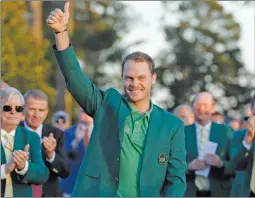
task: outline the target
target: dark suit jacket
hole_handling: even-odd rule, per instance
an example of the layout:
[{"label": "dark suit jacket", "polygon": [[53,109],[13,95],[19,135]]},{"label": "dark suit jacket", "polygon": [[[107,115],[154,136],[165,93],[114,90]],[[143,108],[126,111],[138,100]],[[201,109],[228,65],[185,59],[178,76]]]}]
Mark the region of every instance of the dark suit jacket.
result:
[{"label": "dark suit jacket", "polygon": [[[43,196],[48,197],[58,197],[62,196],[62,194],[59,187],[59,177],[64,178],[68,177],[70,173],[70,167],[69,165],[67,156],[64,150],[64,132],[57,128],[50,125],[44,124],[43,123],[42,135],[41,139],[42,138],[46,136],[49,136],[50,133],[53,133],[54,138],[56,139],[57,145],[55,151],[56,155],[54,161],[51,163],[48,162],[44,153],[44,147],[43,150],[43,157],[44,161],[50,172],[50,175],[48,180],[43,186]],[[24,123],[22,123],[22,126],[24,126]]]},{"label": "dark suit jacket", "polygon": [[[14,147],[13,151],[18,150],[24,150],[26,144],[30,144],[29,153],[29,165],[27,173],[23,176],[17,174],[14,170],[11,174],[13,189],[13,197],[32,197],[32,189],[31,184],[42,184],[46,182],[49,176],[49,171],[45,165],[42,158],[41,154],[41,150],[40,139],[38,135],[20,126],[16,130],[14,143]],[[1,164],[5,164],[7,163],[4,149],[1,143]],[[6,178],[1,181],[1,197],[4,197],[5,190],[5,186]]]},{"label": "dark suit jacket", "polygon": [[[220,157],[224,164],[222,168],[212,167],[211,168],[209,176],[209,181],[210,179],[212,197],[217,197],[219,196],[224,197],[228,197],[231,189],[233,174],[233,168],[229,160],[230,159],[229,155],[230,147],[230,139],[228,135],[230,132],[228,131],[233,129],[225,125],[219,124],[212,122],[210,133],[209,140],[218,144],[217,148],[216,153]],[[196,132],[196,128],[195,124],[184,127],[185,129],[186,146],[187,154],[187,162],[188,164],[194,159],[198,158],[197,139]],[[185,196],[191,197],[189,196],[195,197],[197,189],[195,185],[195,176],[196,176],[194,171],[187,171],[187,190]]]},{"label": "dark suit jacket", "polygon": [[[125,119],[129,116],[131,112],[127,100],[116,90],[112,88],[105,91],[99,90],[82,72],[72,47],[62,51],[55,51],[56,56],[66,81],[68,89],[76,100],[85,111],[89,115],[94,118],[94,126],[90,142],[80,168],[79,173],[72,195],[80,197],[89,196],[116,196],[118,186],[120,166],[120,156],[124,124]],[[153,104],[153,111],[151,112],[144,151],[143,160],[140,176],[140,196],[183,196],[186,188],[186,180],[185,175],[186,167],[186,153],[185,148],[184,125],[181,120],[168,112]],[[162,155],[161,161],[158,159]]]},{"label": "dark suit jacket", "polygon": [[250,194],[250,185],[252,169],[254,159],[255,143],[253,142],[250,150],[247,150],[244,146],[242,142],[243,142],[246,132],[246,130],[239,130],[234,133],[231,146],[231,152],[230,156],[232,160],[236,170],[241,172],[241,176],[237,178],[236,179],[235,184],[235,188],[236,190],[234,194],[231,195],[236,196],[248,197]]}]

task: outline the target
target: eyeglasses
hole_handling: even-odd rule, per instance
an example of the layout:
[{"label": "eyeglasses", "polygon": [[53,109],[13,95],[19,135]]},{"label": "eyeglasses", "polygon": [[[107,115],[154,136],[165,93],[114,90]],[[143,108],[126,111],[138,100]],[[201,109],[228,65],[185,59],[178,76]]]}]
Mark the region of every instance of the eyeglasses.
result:
[{"label": "eyeglasses", "polygon": [[[6,112],[10,112],[11,111],[13,107],[9,105],[4,105],[3,107],[3,111]],[[23,106],[18,106],[18,105],[14,107],[17,113],[18,112],[20,112],[18,113],[23,112],[24,108]]]}]

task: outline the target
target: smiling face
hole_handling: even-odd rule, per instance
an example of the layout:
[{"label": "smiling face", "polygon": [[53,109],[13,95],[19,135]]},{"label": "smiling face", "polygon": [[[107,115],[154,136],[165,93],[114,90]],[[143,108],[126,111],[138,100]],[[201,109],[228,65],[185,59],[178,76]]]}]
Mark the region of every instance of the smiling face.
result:
[{"label": "smiling face", "polygon": [[31,96],[27,99],[26,103],[25,114],[25,119],[28,125],[34,130],[35,130],[43,123],[47,116],[48,112],[48,103],[46,100],[40,99],[35,99],[35,98]]},{"label": "smiling face", "polygon": [[150,98],[150,94],[152,86],[152,84],[154,84],[156,80],[156,74],[151,72],[150,67],[148,63],[144,61],[140,62],[132,60],[128,60],[124,65],[123,72],[123,83],[125,94],[128,98],[130,102],[136,105],[141,105],[149,103]]},{"label": "smiling face", "polygon": [[209,123],[211,119],[212,115],[215,111],[215,107],[214,100],[211,94],[207,92],[202,92],[196,96],[193,106],[196,119],[199,123],[203,125]]}]

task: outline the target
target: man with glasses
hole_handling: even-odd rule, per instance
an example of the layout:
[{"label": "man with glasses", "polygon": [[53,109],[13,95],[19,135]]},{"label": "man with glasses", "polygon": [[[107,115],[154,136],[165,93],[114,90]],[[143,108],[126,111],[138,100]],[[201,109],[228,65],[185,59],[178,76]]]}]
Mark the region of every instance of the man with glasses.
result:
[{"label": "man with glasses", "polygon": [[66,153],[64,151],[64,132],[57,128],[50,125],[43,123],[48,114],[48,98],[46,94],[40,90],[34,89],[33,90],[29,90],[24,94],[25,102],[25,120],[22,124],[24,127],[38,134],[41,139],[43,159],[50,172],[49,180],[42,186],[33,186],[34,190],[34,196],[57,197],[62,196],[59,186],[59,177],[64,178],[68,177],[70,173],[70,168],[67,157]]},{"label": "man with glasses", "polygon": [[[188,169],[187,174],[187,187],[186,196],[199,197],[228,197],[231,188],[232,172],[229,165],[229,146],[230,140],[228,136],[231,132],[232,129],[226,125],[216,123],[211,121],[212,116],[215,111],[215,103],[212,95],[207,92],[201,92],[194,97],[193,107],[196,119],[195,124],[187,126],[185,128],[186,145]],[[210,150],[206,150],[206,146],[209,141],[216,144],[216,151]],[[209,167],[210,167],[209,174],[198,174],[200,173]]]},{"label": "man with glasses", "polygon": [[0,89],[1,104],[0,102],[1,122],[1,197],[32,197],[32,191],[31,184],[42,184],[48,180],[49,172],[43,161],[41,154],[40,138],[34,133],[22,127],[18,126],[23,117],[24,103],[24,99],[21,93],[16,89],[11,87]]},{"label": "man with glasses", "polygon": [[251,106],[252,115],[247,119],[247,129],[245,129],[235,132],[233,136],[231,150],[231,159],[237,171],[242,171],[244,176],[243,177],[243,181],[241,182],[236,182],[236,183],[240,184],[235,186],[237,194],[233,194],[233,196],[249,197],[255,197],[255,94],[252,99]]}]

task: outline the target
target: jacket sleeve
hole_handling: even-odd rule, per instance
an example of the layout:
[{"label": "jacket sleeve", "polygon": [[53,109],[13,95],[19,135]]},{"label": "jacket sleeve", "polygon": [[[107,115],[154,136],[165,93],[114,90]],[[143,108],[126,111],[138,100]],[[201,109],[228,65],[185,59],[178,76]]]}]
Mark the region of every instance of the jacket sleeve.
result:
[{"label": "jacket sleeve", "polygon": [[230,156],[232,162],[235,166],[234,168],[237,170],[242,170],[246,169],[248,162],[249,157],[253,156],[252,155],[252,149],[249,150],[245,148],[245,147],[242,142],[243,142],[246,131],[247,130],[239,130],[241,131],[236,131],[233,136],[232,141],[231,147]]},{"label": "jacket sleeve", "polygon": [[71,45],[66,49],[62,51],[58,51],[56,48],[56,44],[53,47],[56,58],[66,82],[66,86],[74,98],[78,103],[84,110],[86,113],[92,117],[94,117],[95,113],[99,107],[102,103],[104,98],[104,91],[101,90],[97,88],[95,84],[92,83],[86,75],[82,72],[81,68],[74,51]]},{"label": "jacket sleeve", "polygon": [[178,128],[173,136],[171,140],[170,154],[169,158],[167,171],[166,176],[166,180],[165,184],[163,188],[163,196],[170,197],[179,197],[183,196],[186,190],[186,177],[185,173],[187,168],[186,157],[185,138],[184,129],[184,125],[181,121],[178,127]]}]

